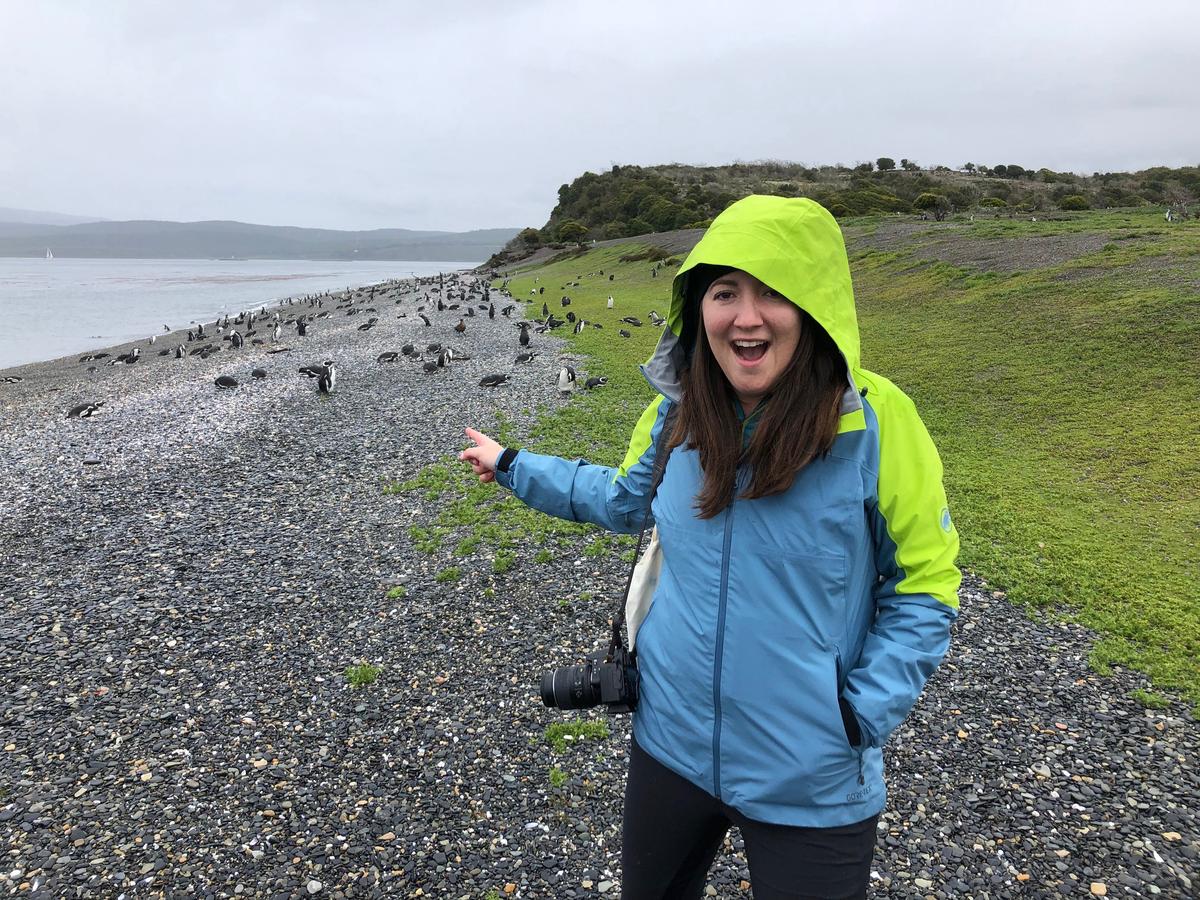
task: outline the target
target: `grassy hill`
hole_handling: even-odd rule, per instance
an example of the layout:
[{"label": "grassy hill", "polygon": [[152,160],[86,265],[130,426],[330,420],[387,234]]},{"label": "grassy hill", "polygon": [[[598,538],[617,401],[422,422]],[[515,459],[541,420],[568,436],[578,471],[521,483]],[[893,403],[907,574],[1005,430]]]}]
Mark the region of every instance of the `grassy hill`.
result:
[{"label": "grassy hill", "polygon": [[[964,544],[960,562],[1020,604],[1071,617],[1102,633],[1091,660],[1099,672],[1118,664],[1146,671],[1160,688],[1177,690],[1193,704],[1200,704],[1200,602],[1194,589],[1200,566],[1200,424],[1189,408],[1200,379],[1200,221],[1165,224],[1160,209],[1060,214],[1037,221],[963,217],[941,223],[891,215],[844,220],[863,337],[864,365],[893,379],[914,398],[944,458],[948,492]],[[544,286],[529,314],[569,293],[573,312],[605,327],[568,338],[588,373],[610,376],[609,386],[544,415],[534,434],[512,436],[529,447],[618,464],[633,424],[652,394],[635,367],[648,356],[658,335],[651,327],[632,328],[629,340],[617,337],[618,317],[665,311],[672,266],[652,277],[645,244],[617,243],[514,270],[509,287],[516,299]],[[604,309],[611,293],[617,308]]]},{"label": "grassy hill", "polygon": [[1157,167],[1134,173],[1095,173],[1089,176],[1010,164],[920,167],[915,161],[882,159],[853,166],[815,166],[775,161],[703,167],[674,164],[648,167],[618,166],[599,174],[588,172],[559,188],[557,202],[544,226],[522,230],[493,261],[500,264],[522,258],[543,245],[566,241],[614,239],[670,230],[704,227],[732,201],[752,193],[811,197],[840,218],[880,213],[922,213],[939,221],[956,212],[985,211],[990,214],[1029,214],[1062,209],[1072,210],[1180,204],[1194,209],[1200,190],[1200,166],[1175,169]]}]

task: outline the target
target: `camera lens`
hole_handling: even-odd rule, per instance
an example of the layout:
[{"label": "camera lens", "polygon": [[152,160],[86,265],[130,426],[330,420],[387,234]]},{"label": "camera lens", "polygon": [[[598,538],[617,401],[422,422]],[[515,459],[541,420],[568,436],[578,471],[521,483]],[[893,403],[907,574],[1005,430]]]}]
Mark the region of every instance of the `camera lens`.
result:
[{"label": "camera lens", "polygon": [[576,709],[587,708],[597,705],[600,701],[598,685],[592,683],[592,664],[563,667],[541,675],[540,694],[545,706],[563,709]]}]

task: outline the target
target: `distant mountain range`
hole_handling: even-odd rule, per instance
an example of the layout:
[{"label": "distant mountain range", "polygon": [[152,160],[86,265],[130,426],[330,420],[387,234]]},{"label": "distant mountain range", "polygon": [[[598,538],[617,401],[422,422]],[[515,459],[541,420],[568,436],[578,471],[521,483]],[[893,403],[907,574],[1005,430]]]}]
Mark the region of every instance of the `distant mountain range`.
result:
[{"label": "distant mountain range", "polygon": [[[0,257],[40,257],[50,249],[55,257],[204,259],[225,258],[349,260],[484,261],[518,233],[518,229],[486,229],[463,232],[422,231],[399,229],[352,231],[257,225],[231,221],[178,222],[160,221],[84,221],[80,218],[0,208]],[[41,216],[41,223],[22,220],[20,214]],[[55,217],[75,222],[55,224],[43,220]],[[18,221],[6,221],[6,213]]]},{"label": "distant mountain range", "polygon": [[4,207],[0,206],[0,223],[20,223],[46,225],[67,225],[91,222],[104,221],[101,217],[89,216],[70,215],[53,212]]}]

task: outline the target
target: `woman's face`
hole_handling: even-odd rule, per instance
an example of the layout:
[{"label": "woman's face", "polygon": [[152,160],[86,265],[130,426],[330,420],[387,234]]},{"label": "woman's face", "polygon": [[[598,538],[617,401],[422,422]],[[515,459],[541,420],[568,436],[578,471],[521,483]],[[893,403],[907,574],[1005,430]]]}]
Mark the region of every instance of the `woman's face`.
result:
[{"label": "woman's face", "polygon": [[801,327],[800,310],[791,302],[748,273],[735,269],[717,278],[708,288],[701,302],[702,319],[709,345],[720,367],[733,388],[747,416],[773,387],[791,361],[798,343]]}]

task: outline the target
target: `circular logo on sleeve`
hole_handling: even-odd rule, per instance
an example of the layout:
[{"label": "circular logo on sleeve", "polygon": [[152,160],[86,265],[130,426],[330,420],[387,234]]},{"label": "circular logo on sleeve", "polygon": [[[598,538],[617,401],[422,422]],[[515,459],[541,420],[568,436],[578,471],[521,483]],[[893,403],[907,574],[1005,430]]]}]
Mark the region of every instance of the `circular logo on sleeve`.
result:
[{"label": "circular logo on sleeve", "polygon": [[952,521],[948,507],[944,507],[941,513],[940,525],[943,531],[949,533],[952,527]]}]

